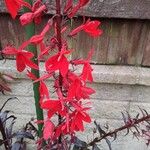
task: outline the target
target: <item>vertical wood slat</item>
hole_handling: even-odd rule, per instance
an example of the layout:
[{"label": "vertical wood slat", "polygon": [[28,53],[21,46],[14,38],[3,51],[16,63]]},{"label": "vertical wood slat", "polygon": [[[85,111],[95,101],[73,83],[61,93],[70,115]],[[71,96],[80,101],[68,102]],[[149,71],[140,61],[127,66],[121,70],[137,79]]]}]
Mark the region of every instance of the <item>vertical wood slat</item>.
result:
[{"label": "vertical wood slat", "polygon": [[144,39],[144,43],[146,44],[143,44],[144,54],[142,62],[142,66],[150,66],[150,21],[148,21],[147,24],[147,28],[146,35]]}]

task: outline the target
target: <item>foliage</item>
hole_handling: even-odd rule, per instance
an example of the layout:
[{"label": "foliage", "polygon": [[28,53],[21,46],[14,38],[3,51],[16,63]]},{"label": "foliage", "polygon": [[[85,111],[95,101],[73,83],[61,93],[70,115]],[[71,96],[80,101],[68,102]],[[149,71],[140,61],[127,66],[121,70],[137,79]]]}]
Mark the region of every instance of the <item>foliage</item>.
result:
[{"label": "foliage", "polygon": [[[3,111],[3,110],[5,106],[8,102],[8,101],[13,100],[18,98],[14,97],[13,98],[9,98],[2,106],[0,110],[0,131],[2,136],[0,140],[0,146],[2,146],[4,144],[5,149],[8,150],[25,150],[26,148],[26,142],[24,140],[25,138],[32,139],[33,141],[34,137],[32,134],[33,129],[35,132],[35,128],[32,127],[34,127],[30,122],[26,124],[25,128],[22,129],[22,130],[14,132],[13,129],[15,122],[17,118],[13,115],[9,113],[11,112],[7,110]],[[15,143],[14,141],[13,139],[15,139]],[[29,126],[30,124],[30,128]]]}]

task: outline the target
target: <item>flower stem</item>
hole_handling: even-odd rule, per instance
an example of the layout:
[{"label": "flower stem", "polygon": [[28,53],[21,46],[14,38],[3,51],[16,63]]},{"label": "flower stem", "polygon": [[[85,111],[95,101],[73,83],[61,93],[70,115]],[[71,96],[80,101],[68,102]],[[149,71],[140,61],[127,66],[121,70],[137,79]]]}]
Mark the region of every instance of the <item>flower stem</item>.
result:
[{"label": "flower stem", "polygon": [[150,119],[150,115],[146,115],[148,116],[144,116],[136,120],[133,120],[135,121],[127,124],[125,124],[125,125],[115,129],[114,130],[109,132],[98,138],[98,137],[94,139],[94,140],[87,144],[89,145],[86,146],[90,147],[88,146],[92,146],[96,143],[99,142],[104,139],[108,137],[112,137],[113,135],[118,133],[119,132],[123,130],[132,128],[133,127],[138,124],[143,123],[141,122],[148,121]]},{"label": "flower stem", "polygon": [[[35,102],[36,114],[37,120],[42,120],[44,119],[43,115],[43,111],[40,107],[40,103],[39,105],[40,96],[39,89],[40,83],[38,82],[34,83],[33,82],[33,86],[34,96]],[[31,38],[34,34],[35,36],[35,25],[33,21],[32,23],[31,23],[25,27],[27,39]],[[33,56],[32,60],[35,64],[39,66],[38,60],[37,58],[38,56],[37,51],[37,47],[34,45],[29,45],[28,48],[29,52],[30,51],[34,54],[34,58]],[[40,137],[42,136],[42,132],[43,124],[38,124],[38,136]],[[31,71],[38,79],[40,75],[39,74],[39,70],[33,69],[31,69]],[[26,2],[30,3],[32,6],[32,0],[26,0]],[[24,8],[24,12],[27,12],[30,11],[26,8]]]},{"label": "flower stem", "polygon": [[[61,14],[61,4],[60,0],[56,0],[56,28],[57,36],[56,34],[58,43],[58,47],[59,53],[61,50],[62,46],[61,31],[61,25],[62,21]],[[59,86],[61,89],[61,93],[62,91],[62,79],[63,79],[61,74],[59,72]],[[61,124],[62,119],[61,115],[58,115],[58,124]],[[59,141],[57,142],[61,143],[61,136],[60,134]]]}]

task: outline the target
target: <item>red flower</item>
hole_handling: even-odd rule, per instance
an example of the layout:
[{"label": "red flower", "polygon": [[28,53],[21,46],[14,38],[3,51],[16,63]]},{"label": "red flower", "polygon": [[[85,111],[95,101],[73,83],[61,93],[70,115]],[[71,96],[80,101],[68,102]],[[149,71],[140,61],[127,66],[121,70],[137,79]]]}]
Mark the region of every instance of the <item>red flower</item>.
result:
[{"label": "red flower", "polygon": [[76,79],[70,86],[68,90],[68,96],[67,97],[68,101],[73,100],[71,99],[76,98],[78,100],[82,99],[86,99],[89,98],[90,95],[96,92],[91,88],[85,86],[84,84],[84,87],[79,79]]},{"label": "red flower", "polygon": [[92,72],[93,70],[90,64],[90,62],[89,62],[93,54],[93,51],[95,50],[91,49],[91,50],[88,54],[88,55],[87,59],[83,60],[81,59],[72,61],[72,64],[77,65],[83,65],[83,69],[81,75],[80,76],[83,81],[89,80],[87,81],[93,82]]},{"label": "red flower", "polygon": [[21,25],[25,25],[31,22],[32,22],[33,18],[34,18],[34,14],[32,12],[28,12],[24,14],[20,17],[20,19]]},{"label": "red flower", "polygon": [[22,25],[25,25],[31,22],[33,22],[31,21],[35,18],[37,23],[39,23],[39,17],[41,17],[42,12],[46,10],[46,6],[44,5],[40,6],[38,9],[34,9],[33,8],[34,12],[29,12],[25,13],[20,17],[20,21]]},{"label": "red flower", "polygon": [[47,24],[39,35],[35,35],[30,38],[29,43],[36,44],[40,44],[43,40],[45,35],[49,30],[51,26],[48,22]]},{"label": "red flower", "polygon": [[[49,97],[49,93],[48,89],[46,85],[43,81],[40,81],[39,91],[40,93],[40,97],[42,101],[45,97],[46,98],[48,99]],[[41,103],[42,103],[42,102],[41,101]]]},{"label": "red flower", "polygon": [[48,111],[48,117],[51,118],[56,112],[60,112],[59,113],[62,111],[62,105],[61,100],[55,100],[47,99],[47,100],[41,103],[41,108],[43,109],[47,109]]},{"label": "red flower", "polygon": [[71,127],[71,131],[84,131],[83,121],[86,122],[90,123],[91,122],[91,118],[90,117],[87,113],[82,110],[78,111],[74,111],[72,115],[73,117],[72,116],[73,120],[72,118],[70,129]]},{"label": "red flower", "polygon": [[23,50],[18,49],[20,50],[18,50],[13,47],[8,47],[10,46],[6,47],[3,51],[4,54],[9,55],[16,55],[16,63],[17,69],[20,73],[21,72],[27,67],[25,66],[29,66],[31,68],[38,69],[38,66],[31,61],[31,60],[33,57],[34,56],[33,53]]},{"label": "red flower", "polygon": [[87,33],[91,36],[93,37],[97,37],[101,35],[102,34],[102,30],[101,30],[98,28],[101,23],[98,21],[92,21],[88,20],[85,24],[83,24],[78,27],[74,29],[73,29],[69,35],[69,36],[73,36],[80,32],[81,31],[83,31]]},{"label": "red flower", "polygon": [[98,29],[98,27],[101,23],[98,21],[88,21],[85,25],[83,30],[90,35],[94,37],[100,36],[102,34],[102,30]]},{"label": "red flower", "polygon": [[[70,18],[74,17],[74,16],[80,8],[84,7],[89,1],[90,0],[79,0],[78,4],[74,7],[72,8],[71,12],[68,13],[68,17]],[[67,5],[65,10],[69,10],[70,9],[66,9],[69,8],[69,5],[71,8],[71,2],[69,3],[68,1],[68,5]]]},{"label": "red flower", "polygon": [[[32,11],[33,12],[34,12],[41,6],[42,2],[41,0],[35,0],[37,1],[33,4]],[[42,19],[41,20],[42,14],[41,12],[39,15],[34,17],[34,21],[37,25],[38,24],[40,23]]]},{"label": "red flower", "polygon": [[58,70],[59,70],[62,76],[65,77],[68,71],[69,65],[69,63],[67,59],[64,54],[67,54],[71,52],[66,50],[60,50],[62,51],[57,54],[51,57],[46,61],[45,65],[46,69],[48,72],[52,72]]},{"label": "red flower", "polygon": [[16,17],[17,13],[20,9],[22,6],[29,7],[27,8],[31,9],[31,5],[23,0],[5,0],[5,3],[7,8],[13,19]]}]

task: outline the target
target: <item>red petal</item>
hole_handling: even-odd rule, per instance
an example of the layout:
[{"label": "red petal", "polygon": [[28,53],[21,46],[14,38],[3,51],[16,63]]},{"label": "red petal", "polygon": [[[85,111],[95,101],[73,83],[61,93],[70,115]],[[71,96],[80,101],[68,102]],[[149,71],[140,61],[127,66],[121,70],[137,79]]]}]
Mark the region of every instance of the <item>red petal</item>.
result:
[{"label": "red petal", "polygon": [[18,2],[18,4],[21,4],[19,5],[24,6],[28,8],[29,9],[31,9],[31,5],[27,2],[26,2],[23,0],[14,0]]},{"label": "red petal", "polygon": [[40,14],[41,16],[41,14],[45,9],[46,11],[46,7],[47,6],[43,5],[37,9],[34,13],[34,17],[38,17]]},{"label": "red petal", "polygon": [[87,113],[83,112],[82,113],[78,113],[78,117],[86,122],[90,123],[91,122],[91,118],[90,117]]},{"label": "red petal", "polygon": [[80,131],[84,131],[83,121],[77,118],[76,117],[75,123],[77,127]]},{"label": "red petal", "polygon": [[3,50],[3,52],[4,54],[9,55],[14,55],[18,53],[18,52],[14,47],[8,46]]},{"label": "red petal", "polygon": [[49,120],[48,120],[44,122],[44,125],[43,136],[45,140],[52,139],[54,134],[54,129],[55,127],[53,123]]},{"label": "red petal", "polygon": [[29,41],[31,42],[29,43],[38,44],[41,42],[42,42],[43,38],[44,38],[43,35],[35,35],[31,37]]},{"label": "red petal", "polygon": [[27,74],[26,75],[32,80],[36,80],[37,78],[33,73],[28,70],[27,69]]},{"label": "red petal", "polygon": [[65,13],[71,8],[73,4],[73,0],[67,0],[64,10],[64,14]]},{"label": "red petal", "polygon": [[49,109],[56,110],[57,111],[62,109],[62,107],[60,101],[61,100],[48,100],[44,102],[41,104],[41,107],[44,109]]},{"label": "red petal", "polygon": [[44,74],[44,75],[34,81],[35,82],[42,81],[47,79],[51,77],[53,75],[51,74]]},{"label": "red petal", "polygon": [[15,1],[17,0],[5,0],[5,3],[7,8],[13,19],[15,19],[16,16],[18,11],[21,7],[21,5],[20,5]]},{"label": "red petal", "polygon": [[31,60],[26,57],[24,57],[24,62],[28,67],[38,70],[39,68],[36,64],[31,61],[33,60]]},{"label": "red petal", "polygon": [[23,26],[32,22],[34,14],[33,16],[33,13],[29,12],[28,12],[26,13],[25,13],[19,18],[21,23],[22,26],[23,24]]},{"label": "red petal", "polygon": [[6,6],[13,19],[16,17],[17,13],[22,6],[29,7],[27,8],[31,9],[31,5],[29,3],[25,2],[22,0],[5,0]]},{"label": "red petal", "polygon": [[58,59],[59,55],[57,54],[53,56],[48,59],[45,63],[45,67],[47,71],[54,71],[58,69],[59,69],[59,64]]},{"label": "red petal", "polygon": [[50,28],[50,24],[48,22],[47,24],[42,31],[40,35],[44,36],[49,30]]},{"label": "red petal", "polygon": [[20,73],[21,72],[25,69],[26,66],[24,61],[24,57],[20,54],[19,53],[16,57],[16,63],[17,69]]},{"label": "red petal", "polygon": [[30,59],[35,55],[31,52],[27,52],[29,51],[22,50],[22,51],[17,52],[20,53],[25,57],[29,59]]},{"label": "red petal", "polygon": [[66,57],[64,56],[63,55],[60,61],[60,64],[59,69],[62,76],[65,77],[68,71],[69,65],[69,63]]},{"label": "red petal", "polygon": [[47,115],[49,119],[50,118],[56,113],[56,112],[57,111],[51,109],[49,110],[48,111]]},{"label": "red petal", "polygon": [[91,36],[96,37],[101,35],[102,34],[102,30],[98,29],[98,27],[101,23],[98,21],[87,21],[87,22],[84,27],[84,31],[91,35]]},{"label": "red petal", "polygon": [[46,98],[49,98],[49,93],[48,89],[46,85],[42,80],[40,83],[40,85],[39,89],[40,95],[41,97],[45,97],[46,95]]},{"label": "red petal", "polygon": [[82,7],[86,5],[90,0],[79,0],[79,4],[81,8]]}]

